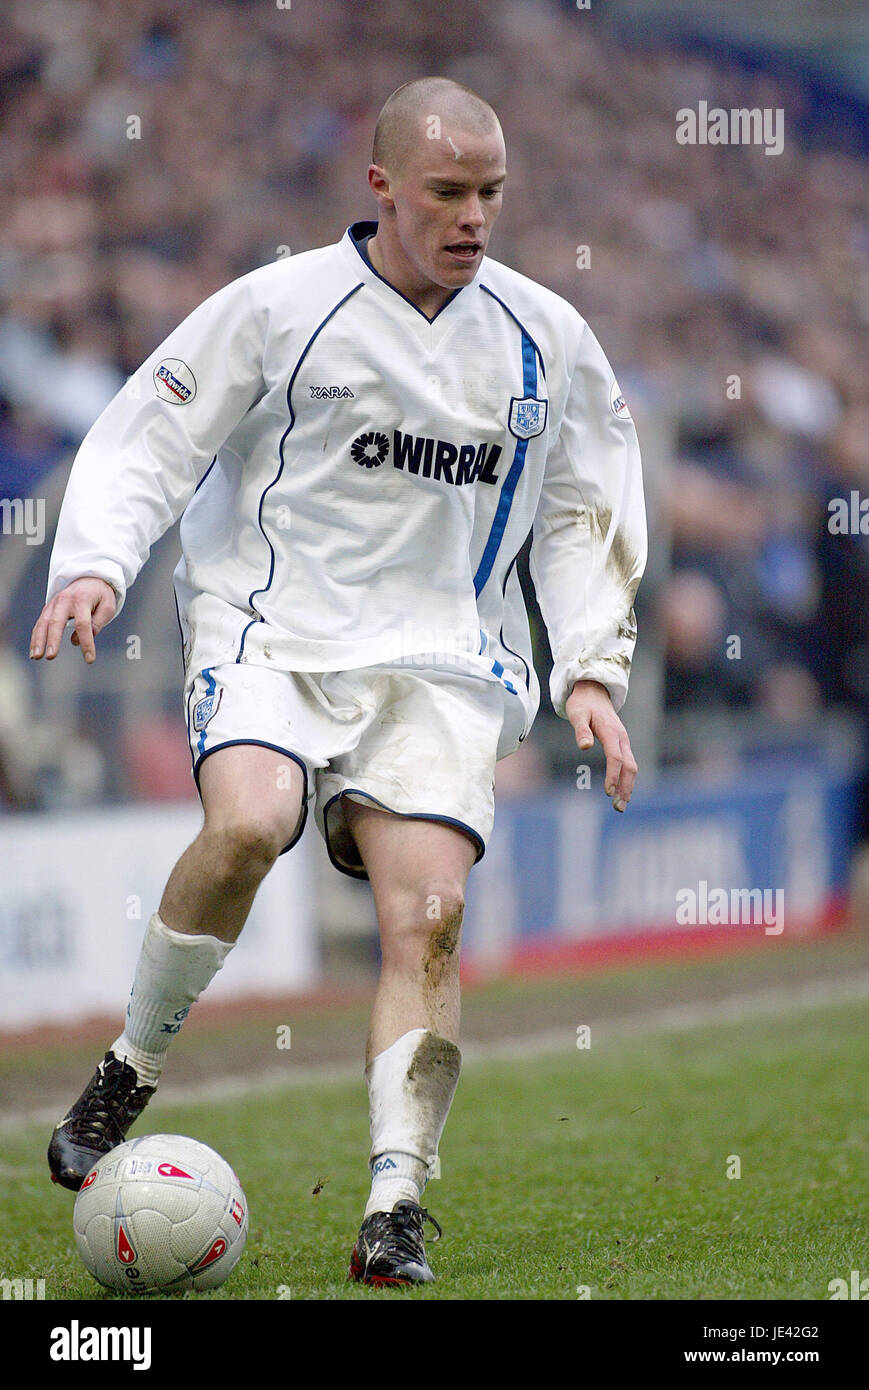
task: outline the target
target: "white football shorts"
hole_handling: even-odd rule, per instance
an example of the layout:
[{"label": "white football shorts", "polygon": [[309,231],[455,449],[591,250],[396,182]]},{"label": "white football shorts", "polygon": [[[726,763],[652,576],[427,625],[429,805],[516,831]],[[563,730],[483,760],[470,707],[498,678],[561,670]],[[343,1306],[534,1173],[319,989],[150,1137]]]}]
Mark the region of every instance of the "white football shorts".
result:
[{"label": "white football shorts", "polygon": [[197,788],[202,761],[218,749],[247,742],[274,749],[297,762],[305,773],[305,799],[302,817],[286,852],[301,837],[310,800],[333,865],[353,877],[367,877],[343,811],[345,796],[406,816],[442,821],[468,832],[481,859],[491,832],[494,815],[494,768],[504,716],[504,695],[498,683],[467,674],[402,663],[369,667],[344,672],[290,673],[248,663],[230,663],[189,673],[185,691],[189,739]]}]

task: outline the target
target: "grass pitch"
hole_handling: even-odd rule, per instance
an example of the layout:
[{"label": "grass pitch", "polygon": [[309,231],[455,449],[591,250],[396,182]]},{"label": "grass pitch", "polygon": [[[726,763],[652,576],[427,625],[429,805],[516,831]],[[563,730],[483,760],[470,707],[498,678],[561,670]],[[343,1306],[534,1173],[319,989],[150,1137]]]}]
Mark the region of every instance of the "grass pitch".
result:
[{"label": "grass pitch", "polygon": [[[867,1107],[865,1006],[851,1003],[810,1007],[676,1032],[609,1034],[580,1051],[566,1032],[564,1049],[552,1055],[524,1055],[517,1040],[514,1059],[466,1064],[441,1149],[442,1178],[428,1185],[425,1201],[444,1227],[444,1240],[428,1246],[437,1284],[414,1290],[372,1291],[347,1283],[345,1271],[367,1191],[367,1116],[363,1082],[335,1081],[280,1087],[217,1103],[154,1103],[132,1133],[166,1131],[190,1134],[214,1146],[235,1165],[247,1194],[252,1224],[245,1254],[222,1290],[185,1298],[252,1300],[306,1299],[741,1300],[827,1300],[830,1280],[869,1270],[869,1119]],[[95,1285],[78,1260],[71,1231],[72,1195],[49,1185],[44,1158],[48,1128],[7,1130],[0,1137],[0,1276],[45,1279],[47,1299],[113,1299]]]}]

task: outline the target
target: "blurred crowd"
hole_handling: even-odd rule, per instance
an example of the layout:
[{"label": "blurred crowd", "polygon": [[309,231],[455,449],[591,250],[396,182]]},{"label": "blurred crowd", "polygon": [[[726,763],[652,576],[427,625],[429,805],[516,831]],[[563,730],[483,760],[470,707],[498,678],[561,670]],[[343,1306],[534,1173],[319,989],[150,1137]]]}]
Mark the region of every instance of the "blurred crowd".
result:
[{"label": "blurred crowd", "polygon": [[[375,115],[391,90],[409,78],[437,71],[464,81],[491,101],[502,118],[508,149],[508,187],[491,254],[565,295],[587,317],[614,364],[636,418],[666,422],[664,450],[650,484],[653,551],[669,556],[641,592],[640,624],[662,653],[666,705],[761,708],[785,720],[802,720],[835,700],[869,711],[869,538],[829,532],[827,501],[869,488],[869,407],[867,181],[858,150],[814,137],[808,96],[796,78],[745,68],[673,42],[633,42],[565,0],[478,0],[474,3],[222,0],[9,0],[0,37],[0,180],[6,192],[0,215],[0,497],[28,495],[78,440],[124,379],[187,312],[225,282],[277,256],[336,241],[350,221],[375,214],[364,179]],[[760,146],[681,145],[675,140],[676,111],[708,105],[783,109],[784,149],[772,157]]]}]

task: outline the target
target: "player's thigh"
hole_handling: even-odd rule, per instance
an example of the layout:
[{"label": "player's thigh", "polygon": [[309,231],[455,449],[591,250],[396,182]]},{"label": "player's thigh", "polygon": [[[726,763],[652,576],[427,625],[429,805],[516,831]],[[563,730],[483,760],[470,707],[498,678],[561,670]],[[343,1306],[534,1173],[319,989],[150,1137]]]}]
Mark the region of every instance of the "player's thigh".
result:
[{"label": "player's thigh", "polygon": [[371,883],[382,934],[413,932],[426,933],[437,929],[437,923],[447,923],[459,930],[468,875],[478,856],[478,844],[463,830],[440,821],[395,814],[346,797],[344,808],[348,823]]},{"label": "player's thigh", "polygon": [[256,744],[239,743],[217,749],[201,761],[198,779],[207,830],[262,840],[278,853],[294,839],[303,815],[305,795],[305,773],[299,763],[281,751]]}]

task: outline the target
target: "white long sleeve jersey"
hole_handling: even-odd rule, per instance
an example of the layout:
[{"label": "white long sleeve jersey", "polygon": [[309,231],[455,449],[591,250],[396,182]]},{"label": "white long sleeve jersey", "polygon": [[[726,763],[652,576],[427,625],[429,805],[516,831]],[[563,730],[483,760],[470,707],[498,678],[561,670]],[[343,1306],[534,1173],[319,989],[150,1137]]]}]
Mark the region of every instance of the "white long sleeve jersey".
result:
[{"label": "white long sleeve jersey", "polygon": [[406,659],[459,668],[503,686],[513,747],[533,721],[540,696],[515,560],[532,528],[531,571],[555,659],[549,691],[559,714],[576,679],[593,679],[607,687],[616,710],[624,703],[636,635],[632,602],[645,564],[647,537],[636,432],[605,354],[581,316],[560,297],[501,264],[484,257],[477,275],[430,320],[372,269],[364,245],[377,225],[357,222],[336,245],[278,260],[233,282],[200,305],[157,349],[92,426],[74,461],[54,543],[47,597],[81,576],[100,576],[115,588],[120,605],[157,539],[181,515],[182,558],[174,575],[186,661],[199,667],[244,661],[295,671],[343,670]]}]

